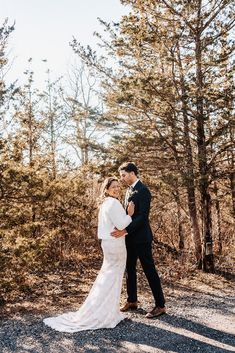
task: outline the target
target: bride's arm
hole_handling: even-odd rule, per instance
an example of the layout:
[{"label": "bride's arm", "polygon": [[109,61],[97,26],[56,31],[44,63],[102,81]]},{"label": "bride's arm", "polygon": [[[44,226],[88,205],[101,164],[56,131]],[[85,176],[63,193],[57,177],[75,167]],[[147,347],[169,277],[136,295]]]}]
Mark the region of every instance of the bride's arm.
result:
[{"label": "bride's arm", "polygon": [[109,217],[111,220],[114,226],[115,227],[120,230],[122,230],[126,228],[132,221],[132,219],[130,215],[127,215],[124,209],[119,201],[115,199],[109,208],[108,213]]}]

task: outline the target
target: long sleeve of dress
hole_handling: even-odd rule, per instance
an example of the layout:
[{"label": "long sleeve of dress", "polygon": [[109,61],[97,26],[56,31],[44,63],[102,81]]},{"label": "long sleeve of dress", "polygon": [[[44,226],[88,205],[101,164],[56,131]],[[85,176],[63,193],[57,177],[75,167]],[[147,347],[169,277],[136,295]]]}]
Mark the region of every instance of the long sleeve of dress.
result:
[{"label": "long sleeve of dress", "polygon": [[111,221],[116,228],[120,230],[124,229],[132,222],[132,218],[128,215],[126,213],[123,207],[120,202],[116,199],[113,199],[108,208],[108,215]]}]

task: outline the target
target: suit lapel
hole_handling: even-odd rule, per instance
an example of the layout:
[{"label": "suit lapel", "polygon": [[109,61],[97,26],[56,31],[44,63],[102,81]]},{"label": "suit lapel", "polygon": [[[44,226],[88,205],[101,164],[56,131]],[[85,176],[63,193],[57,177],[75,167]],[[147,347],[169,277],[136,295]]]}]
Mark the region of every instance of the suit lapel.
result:
[{"label": "suit lapel", "polygon": [[142,184],[142,183],[139,179],[138,181],[134,187],[133,190],[139,190],[141,188]]},{"label": "suit lapel", "polygon": [[132,200],[136,193],[141,189],[142,184],[143,183],[139,180],[136,184],[133,189],[133,191],[129,198],[129,201]]},{"label": "suit lapel", "polygon": [[[134,187],[133,190],[133,196],[135,193],[135,191],[137,191],[141,188],[142,184],[142,183],[139,179],[138,181]],[[127,200],[125,196],[124,205],[125,210],[127,210],[127,206],[128,202],[132,199],[132,195],[130,195]]]}]

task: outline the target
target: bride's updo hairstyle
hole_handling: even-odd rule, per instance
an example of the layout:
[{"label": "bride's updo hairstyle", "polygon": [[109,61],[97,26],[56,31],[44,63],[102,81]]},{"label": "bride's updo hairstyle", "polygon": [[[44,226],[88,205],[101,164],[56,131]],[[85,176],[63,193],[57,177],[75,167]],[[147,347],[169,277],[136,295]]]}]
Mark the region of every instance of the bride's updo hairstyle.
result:
[{"label": "bride's updo hairstyle", "polygon": [[111,185],[113,181],[119,182],[118,181],[118,179],[116,177],[112,176],[111,177],[107,177],[104,181],[101,187],[101,191],[99,199],[99,204],[101,204],[108,195],[107,191]]}]

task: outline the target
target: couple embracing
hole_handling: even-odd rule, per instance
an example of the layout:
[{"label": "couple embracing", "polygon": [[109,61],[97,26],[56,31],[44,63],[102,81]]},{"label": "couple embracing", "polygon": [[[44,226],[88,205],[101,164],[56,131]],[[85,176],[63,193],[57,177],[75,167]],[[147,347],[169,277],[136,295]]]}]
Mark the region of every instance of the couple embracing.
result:
[{"label": "couple embracing", "polygon": [[[119,200],[120,194],[120,188],[118,180],[114,177],[109,177],[104,181],[102,189],[102,200],[99,211],[98,222],[98,236],[101,242],[104,257],[102,266],[98,275],[91,289],[87,298],[78,311],[66,313],[56,317],[52,317],[44,319],[44,323],[57,331],[66,332],[76,332],[86,330],[93,330],[103,328],[113,328],[121,321],[125,318],[123,312],[138,309],[137,292],[137,280],[136,271],[137,259],[139,259],[146,276],[154,298],[155,304],[154,308],[145,317],[152,318],[165,314],[165,301],[159,277],[155,267],[152,252],[151,245],[153,237],[149,222],[149,216],[151,196],[149,189],[138,179],[138,169],[134,163],[126,162],[119,167],[120,179],[129,186],[126,193],[124,207],[122,205]],[[123,275],[126,267],[127,300],[124,306],[120,308],[119,306]]]}]

